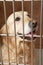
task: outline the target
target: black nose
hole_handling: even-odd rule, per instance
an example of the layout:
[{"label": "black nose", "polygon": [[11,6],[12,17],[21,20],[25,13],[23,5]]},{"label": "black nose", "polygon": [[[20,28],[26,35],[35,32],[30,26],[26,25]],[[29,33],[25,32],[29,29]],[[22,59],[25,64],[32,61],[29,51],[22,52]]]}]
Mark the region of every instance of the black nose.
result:
[{"label": "black nose", "polygon": [[35,28],[37,25],[37,21],[36,23],[32,23],[32,27]]},{"label": "black nose", "polygon": [[37,22],[29,22],[29,26],[34,28],[37,27]]}]

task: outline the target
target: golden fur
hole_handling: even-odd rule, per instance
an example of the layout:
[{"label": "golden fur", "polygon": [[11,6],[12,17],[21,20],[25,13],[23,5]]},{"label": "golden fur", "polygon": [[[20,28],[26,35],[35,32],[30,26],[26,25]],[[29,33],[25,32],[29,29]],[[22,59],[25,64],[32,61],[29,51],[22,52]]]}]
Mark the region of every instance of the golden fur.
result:
[{"label": "golden fur", "polygon": [[[3,55],[3,62],[8,62],[8,46],[9,46],[9,57],[10,57],[10,62],[15,62],[16,63],[16,43],[17,43],[17,63],[21,64],[20,63],[23,64],[24,63],[24,58],[23,58],[24,56],[23,56],[23,53],[24,53],[23,49],[24,50],[23,44],[24,45],[23,43],[23,40],[21,40],[21,38],[19,36],[16,36],[16,43],[15,43],[15,36],[8,36],[7,38],[6,36],[1,36],[1,39],[2,39],[2,55]],[[31,41],[24,41],[25,42],[25,62],[26,64],[30,64],[31,65]],[[14,27],[14,21],[13,21],[13,17],[12,16],[13,14],[8,17],[8,19],[7,19],[7,30],[8,30],[8,35],[9,33],[14,35],[15,33],[13,28]],[[29,14],[27,12],[24,12],[24,24],[26,24],[27,23],[28,24],[29,21],[32,19],[29,16],[25,16]],[[33,56],[34,58],[33,58],[33,63],[34,63],[34,65],[35,65],[35,62],[36,62],[36,53],[35,53],[35,45],[33,44]],[[22,29],[23,26],[21,21],[22,21],[22,19],[19,22],[18,21],[16,25],[22,26],[21,27],[16,26],[17,28],[20,28],[19,33],[21,31],[23,32]],[[1,34],[6,34],[7,32],[6,32],[6,27],[5,27],[6,25],[3,26],[1,29],[1,31],[0,32]],[[22,12],[17,12],[15,13],[15,19],[18,16],[20,17],[22,15]],[[16,34],[17,34],[18,29],[16,30]],[[8,40],[6,41],[6,40]],[[20,23],[19,23],[20,22]],[[34,41],[33,41],[34,42]]]}]

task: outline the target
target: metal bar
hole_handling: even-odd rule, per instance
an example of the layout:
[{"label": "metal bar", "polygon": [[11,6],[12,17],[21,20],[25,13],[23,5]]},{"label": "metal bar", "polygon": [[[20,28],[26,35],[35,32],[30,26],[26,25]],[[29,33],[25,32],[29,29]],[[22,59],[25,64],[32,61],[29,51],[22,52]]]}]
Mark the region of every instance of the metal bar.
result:
[{"label": "metal bar", "polygon": [[10,60],[9,49],[8,39],[8,35],[7,24],[6,12],[6,4],[5,0],[3,1],[4,9],[4,15],[5,19],[6,29],[6,36],[7,34],[6,38],[6,42],[8,46],[8,57],[9,65],[10,65]]},{"label": "metal bar", "polygon": [[24,42],[25,44],[24,39],[24,0],[22,0],[22,17],[23,29],[23,47],[24,47],[23,51],[24,61],[24,65],[26,64],[25,61],[25,46]]},{"label": "metal bar", "polygon": [[2,53],[1,42],[0,45],[0,56],[1,62],[0,60],[0,65],[3,65],[3,58]]},{"label": "metal bar", "polygon": [[[6,65],[7,64],[8,65],[10,63],[8,62],[4,62],[3,64]],[[10,64],[15,65],[17,64],[13,62]],[[1,65],[2,63],[0,61],[0,63]]]},{"label": "metal bar", "polygon": [[15,9],[14,4],[15,0],[13,0],[12,3],[13,7],[13,11],[14,21],[14,32],[15,36],[14,34],[15,38],[13,39],[15,39],[16,51],[16,65],[17,65],[17,44],[16,40],[17,42],[16,37],[16,28],[15,17]]},{"label": "metal bar", "polygon": [[[34,34],[33,37],[37,37],[40,38],[40,35],[38,35]],[[0,36],[7,36],[6,34],[0,34]],[[25,35],[25,36],[29,37],[33,36],[30,34],[29,35]],[[9,34],[8,36],[16,36],[13,34]],[[17,36],[16,37],[20,36],[24,36],[22,35],[15,35]],[[43,39],[43,34],[42,37]]]},{"label": "metal bar", "polygon": [[[31,40],[31,65],[35,65],[33,63],[34,58],[33,60],[33,34],[32,29],[33,31],[32,23],[31,26],[31,35],[32,33]],[[33,21],[33,0],[31,2],[31,18],[32,20],[30,21]]]},{"label": "metal bar", "polygon": [[42,38],[42,0],[41,0],[41,4],[40,13],[40,51],[39,56],[40,58],[39,65],[42,65],[42,51],[41,47],[42,41],[41,42]]},{"label": "metal bar", "polygon": [[[6,65],[10,64],[8,62],[4,62],[4,65],[8,64]],[[12,62],[11,65],[16,65],[16,63]],[[17,64],[20,65],[25,65],[23,64]],[[30,64],[25,64],[28,65]],[[2,64],[1,62],[0,64]]]}]

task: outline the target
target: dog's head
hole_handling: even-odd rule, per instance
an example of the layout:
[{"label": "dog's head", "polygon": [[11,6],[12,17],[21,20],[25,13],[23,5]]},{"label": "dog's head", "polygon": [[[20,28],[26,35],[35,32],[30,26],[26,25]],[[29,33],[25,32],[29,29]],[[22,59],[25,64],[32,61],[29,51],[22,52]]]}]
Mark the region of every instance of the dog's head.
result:
[{"label": "dog's head", "polygon": [[[37,26],[37,24],[36,20],[33,20],[33,22],[30,16],[27,12],[24,12],[24,21],[23,20],[22,17],[22,12],[17,12],[15,13],[15,17],[16,29],[16,33],[22,40],[23,38],[23,22],[24,22],[24,35],[24,39],[28,41],[29,40],[31,40],[31,37],[27,36],[30,34],[31,36],[31,30],[34,36],[34,34],[35,34]],[[35,40],[35,37],[33,37],[33,40]]]},{"label": "dog's head", "polygon": [[[15,29],[14,31],[15,28],[14,27],[16,26],[16,35],[20,36],[18,37],[22,39],[23,39],[23,21],[22,17],[23,19],[22,15],[22,11],[18,12],[15,12],[15,26],[14,25],[14,18],[13,14],[10,15],[7,20],[8,29],[8,33],[12,33],[10,34],[15,33]],[[30,34],[31,36],[31,29],[33,33],[33,35],[34,35],[36,31],[37,25],[37,23],[34,19],[33,22],[29,14],[25,11],[24,12],[24,40],[28,40],[26,41],[31,40],[31,37],[27,36]],[[33,37],[33,41],[35,38],[36,37]],[[32,25],[31,26],[31,24],[32,24]]]}]

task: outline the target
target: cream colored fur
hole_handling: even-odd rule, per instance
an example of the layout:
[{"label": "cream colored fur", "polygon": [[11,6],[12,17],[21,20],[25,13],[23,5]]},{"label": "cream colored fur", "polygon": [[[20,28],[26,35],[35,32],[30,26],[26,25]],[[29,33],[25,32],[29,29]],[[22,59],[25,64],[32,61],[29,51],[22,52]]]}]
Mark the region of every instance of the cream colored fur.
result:
[{"label": "cream colored fur", "polygon": [[[25,43],[23,45],[23,39],[22,41],[21,38],[18,36],[16,36],[16,42],[15,44],[15,36],[10,36],[11,37],[6,38],[6,36],[3,36],[1,37],[2,41],[2,52],[3,58],[3,62],[8,62],[9,61],[8,58],[8,44],[9,46],[9,52],[10,62],[15,62],[16,64],[16,44],[17,42],[17,63],[19,63],[23,64],[24,62],[24,55],[23,57],[24,51],[23,52],[24,48],[23,46],[25,44],[25,62],[26,64],[30,64],[31,65],[31,41],[25,41],[24,39]],[[20,12],[15,12],[15,18],[18,17],[20,17],[20,20],[19,21],[15,21],[16,23],[16,35],[17,35],[18,32],[23,34],[23,30],[22,17],[22,11],[18,11]],[[15,35],[14,26],[14,18],[12,13],[8,18],[7,21],[7,26],[8,34],[11,33],[9,34],[14,34]],[[31,30],[31,29],[28,25],[29,21],[31,21],[31,19],[28,15],[27,17],[28,13],[24,11],[24,34],[26,34],[30,32]],[[34,58],[33,57],[33,61],[34,65],[35,65],[36,57],[35,49],[35,45],[33,43],[33,54],[32,54]],[[7,33],[6,30],[6,24],[1,28],[1,32],[0,30],[1,34],[6,34]]]}]

